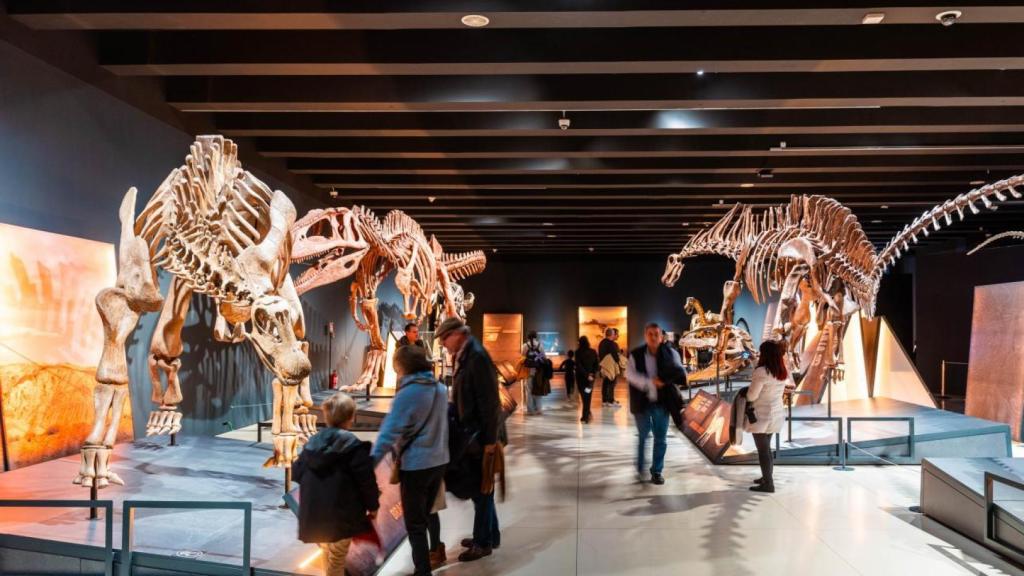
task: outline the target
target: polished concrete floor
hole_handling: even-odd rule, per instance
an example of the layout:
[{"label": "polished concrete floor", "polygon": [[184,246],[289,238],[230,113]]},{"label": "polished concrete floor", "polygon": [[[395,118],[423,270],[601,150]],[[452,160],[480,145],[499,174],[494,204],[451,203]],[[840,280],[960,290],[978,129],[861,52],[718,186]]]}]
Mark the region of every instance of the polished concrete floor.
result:
[{"label": "polished concrete floor", "polygon": [[[503,535],[502,547],[489,558],[469,564],[457,564],[458,541],[471,534],[472,506],[449,498],[449,508],[442,513],[442,537],[449,547],[449,565],[436,573],[451,575],[630,575],[671,574],[728,576],[809,575],[887,575],[1022,574],[1018,568],[940,525],[909,510],[919,502],[920,467],[858,467],[852,472],[837,472],[828,467],[778,467],[776,474],[777,492],[770,496],[748,492],[749,482],[759,474],[754,466],[711,466],[683,436],[670,433],[665,486],[636,483],[631,467],[635,436],[627,408],[602,409],[595,398],[595,420],[589,425],[580,425],[575,408],[568,408],[561,389],[546,399],[544,416],[515,415],[509,422],[511,441],[508,450],[509,498],[498,506]],[[411,574],[408,546],[403,544],[382,571],[384,575]]]}]

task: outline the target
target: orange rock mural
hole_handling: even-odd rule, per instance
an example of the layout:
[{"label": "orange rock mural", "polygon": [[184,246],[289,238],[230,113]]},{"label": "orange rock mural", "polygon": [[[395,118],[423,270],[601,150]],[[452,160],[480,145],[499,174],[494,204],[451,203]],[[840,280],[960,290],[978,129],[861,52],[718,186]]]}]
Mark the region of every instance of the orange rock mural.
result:
[{"label": "orange rock mural", "polygon": [[[93,300],[99,290],[114,283],[116,270],[113,245],[4,224],[0,224],[0,392],[6,459],[12,469],[77,452],[93,420],[92,394],[96,367],[102,348],[102,330]],[[132,439],[131,415],[127,409],[119,426],[119,440]]]}]

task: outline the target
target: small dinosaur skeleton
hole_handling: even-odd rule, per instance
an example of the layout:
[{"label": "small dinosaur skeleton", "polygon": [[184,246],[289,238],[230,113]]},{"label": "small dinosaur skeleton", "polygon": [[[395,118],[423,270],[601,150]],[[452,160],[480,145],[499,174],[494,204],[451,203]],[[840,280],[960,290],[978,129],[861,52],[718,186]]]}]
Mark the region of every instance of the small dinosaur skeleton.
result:
[{"label": "small dinosaur skeleton", "polygon": [[390,211],[381,222],[368,208],[357,206],[312,210],[291,227],[293,262],[313,262],[312,266],[296,279],[296,289],[301,294],[314,288],[355,276],[350,288],[350,308],[357,327],[370,335],[370,348],[364,360],[363,372],[354,384],[342,388],[348,390],[363,390],[376,385],[384,361],[385,347],[378,318],[377,288],[392,270],[396,270],[395,284],[403,296],[404,318],[418,322],[437,308],[442,318],[455,316],[463,317],[474,301],[473,294],[467,294],[457,282],[468,276],[482,272],[486,265],[486,256],[480,251],[446,255],[436,237],[427,238],[418,223],[401,211]]},{"label": "small dinosaur skeleton", "polygon": [[[688,374],[687,381],[693,383],[731,376],[750,366],[756,353],[751,336],[747,331],[735,324],[723,322],[723,313],[706,312],[698,299],[690,297],[686,299],[685,310],[691,317],[690,329],[681,336],[680,347],[684,357],[696,359],[698,351],[711,349],[714,353],[714,362],[703,368],[696,369]],[[732,293],[738,294],[735,283],[730,282],[725,285],[723,302],[731,313],[733,299]]]},{"label": "small dinosaur skeleton", "polygon": [[[266,463],[287,466],[295,458],[301,432],[309,432],[310,421],[304,407],[309,405],[308,375],[311,368],[307,355],[302,310],[288,273],[290,241],[287,232],[295,217],[295,207],[281,191],[272,192],[263,182],[241,168],[234,143],[220,136],[199,136],[182,166],[170,173],[138,217],[134,217],[137,191],[132,187],[124,197],[119,212],[121,226],[116,287],[101,290],[95,301],[104,326],[104,345],[96,376],[94,425],[83,446],[81,467],[74,483],[99,488],[124,482],[108,466],[129,383],[125,343],[143,313],[161,311],[150,347],[149,365],[152,379],[152,400],[159,408],[150,414],[146,435],[175,433],[181,429],[181,414],[176,407],[183,400],[178,375],[183,347],[181,332],[193,293],[206,295],[218,304],[214,338],[231,342],[249,339],[262,362],[273,372],[274,454]],[[157,285],[157,267],[173,275],[167,299],[162,298]],[[166,375],[167,386],[164,390],[160,375]]]},{"label": "small dinosaur skeleton", "polygon": [[967,252],[968,256],[972,255],[980,250],[993,243],[1006,238],[1010,238],[1018,240],[1024,240],[1024,231],[1007,231],[995,235],[988,238],[974,248]]},{"label": "small dinosaur skeleton", "polygon": [[[840,361],[840,343],[850,318],[858,309],[873,318],[880,280],[883,274],[921,235],[953,223],[954,213],[962,220],[966,212],[980,213],[979,205],[995,211],[999,202],[1023,197],[1014,187],[1024,184],[1024,175],[1019,175],[969,191],[928,210],[909,224],[878,253],[867,238],[853,213],[834,199],[818,196],[792,196],[789,203],[770,207],[755,216],[750,206],[737,204],[715,224],[691,237],[680,252],[669,255],[661,282],[672,287],[681,277],[685,259],[700,255],[718,255],[727,257],[737,262],[732,282],[745,281],[756,302],[763,302],[772,292],[779,292],[779,306],[771,328],[775,336],[789,343],[791,363],[798,369],[802,364],[821,378]],[[801,359],[799,349],[814,309],[821,337],[812,350]],[[806,383],[814,390],[823,391],[819,381]],[[731,307],[723,306],[723,315]]]}]

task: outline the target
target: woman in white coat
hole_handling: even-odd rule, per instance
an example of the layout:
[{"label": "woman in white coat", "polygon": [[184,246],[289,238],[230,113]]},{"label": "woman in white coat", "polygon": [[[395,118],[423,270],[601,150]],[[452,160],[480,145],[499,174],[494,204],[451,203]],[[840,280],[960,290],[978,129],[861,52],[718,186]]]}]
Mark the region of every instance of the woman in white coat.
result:
[{"label": "woman in white coat", "polygon": [[751,384],[747,392],[748,412],[753,409],[754,422],[748,416],[746,420],[745,431],[752,433],[757,448],[762,477],[756,480],[750,490],[758,492],[774,493],[773,464],[770,444],[772,435],[780,431],[785,420],[783,398],[786,387],[792,385],[784,360],[785,346],[781,341],[768,340],[761,344],[758,364],[753,373]]}]

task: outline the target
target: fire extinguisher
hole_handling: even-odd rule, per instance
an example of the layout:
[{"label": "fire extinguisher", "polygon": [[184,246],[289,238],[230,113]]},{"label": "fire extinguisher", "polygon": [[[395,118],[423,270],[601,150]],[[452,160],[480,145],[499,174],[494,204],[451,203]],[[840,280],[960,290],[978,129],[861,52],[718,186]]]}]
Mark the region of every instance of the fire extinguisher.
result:
[{"label": "fire extinguisher", "polygon": [[329,389],[337,389],[338,385],[338,375],[336,369],[331,372],[329,380]]}]

